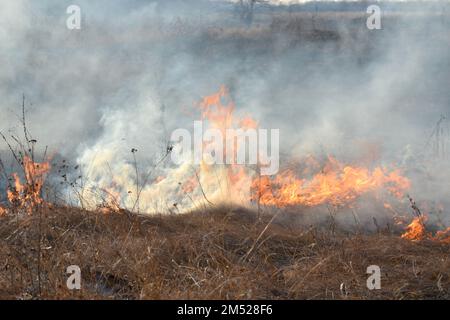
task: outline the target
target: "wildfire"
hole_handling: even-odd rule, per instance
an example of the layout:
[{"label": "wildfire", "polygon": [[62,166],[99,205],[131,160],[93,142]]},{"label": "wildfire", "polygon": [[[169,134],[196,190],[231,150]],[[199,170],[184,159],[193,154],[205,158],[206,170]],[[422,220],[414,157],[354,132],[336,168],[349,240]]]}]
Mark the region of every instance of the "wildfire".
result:
[{"label": "wildfire", "polygon": [[438,231],[437,231],[435,236],[433,237],[432,238],[433,241],[437,241],[443,243],[450,244],[450,228],[449,226],[446,230]]},{"label": "wildfire", "polygon": [[419,217],[415,217],[411,223],[406,227],[406,231],[405,233],[401,235],[401,238],[413,241],[418,241],[426,239],[428,237],[426,231],[424,222],[426,221],[426,216],[423,216]]},{"label": "wildfire", "polygon": [[[273,177],[265,176],[258,176],[257,171],[242,166],[234,165],[220,166],[221,172],[220,177],[225,178],[230,191],[226,193],[226,199],[236,199],[236,195],[241,196],[247,194],[246,201],[257,201],[262,205],[278,207],[297,206],[316,206],[326,203],[336,206],[347,205],[365,193],[387,191],[396,197],[401,198],[410,187],[410,181],[400,173],[398,169],[391,170],[381,167],[377,167],[371,170],[367,168],[342,164],[333,157],[329,157],[325,166],[321,166],[319,161],[312,156],[306,157],[301,170],[293,169],[283,170]],[[258,127],[258,122],[247,115],[241,118],[234,115],[235,105],[229,98],[226,87],[221,87],[218,93],[203,98],[199,105],[202,119],[207,121],[208,125],[223,132],[235,128],[245,129]],[[217,170],[213,170],[203,162],[200,167],[201,183],[206,190],[217,189]],[[194,192],[200,182],[190,176],[182,185],[182,191],[189,193]],[[230,150],[224,150],[228,157],[234,157],[238,147],[237,142],[233,142],[234,147]],[[310,178],[302,178],[307,175]]]},{"label": "wildfire", "polygon": [[442,243],[450,244],[450,226],[445,230],[441,230],[437,231],[433,236],[431,232],[427,232],[425,224],[428,218],[426,215],[424,215],[419,217],[415,217],[410,224],[406,227],[406,231],[401,235],[401,238],[413,241],[432,240],[430,241]]},{"label": "wildfire", "polygon": [[[392,197],[403,199],[411,186],[410,180],[397,168],[379,166],[373,167],[343,163],[331,156],[323,160],[308,154],[304,159],[291,159],[289,169],[285,169],[272,176],[261,175],[261,167],[265,160],[258,149],[256,164],[243,165],[226,162],[217,163],[201,160],[199,167],[189,157],[177,167],[164,170],[164,174],[153,179],[153,183],[144,186],[133,198],[129,186],[134,185],[134,176],[129,174],[133,171],[127,163],[123,168],[122,172],[111,181],[103,178],[104,174],[98,174],[101,190],[105,190],[103,197],[103,212],[118,211],[122,203],[131,211],[135,210],[147,212],[176,208],[177,212],[193,210],[205,204],[237,203],[246,206],[259,205],[282,208],[293,206],[312,207],[326,204],[336,207],[353,207],[356,201],[366,195],[372,195],[383,204],[385,209],[393,213],[394,222],[398,225],[406,220],[398,213],[402,211],[388,202]],[[245,149],[238,144],[243,140],[229,141],[226,133],[244,129],[258,129],[259,123],[249,115],[237,116],[234,103],[230,98],[226,88],[222,86],[217,93],[204,97],[197,106],[200,111],[201,127],[205,129],[216,129],[225,135],[219,138],[202,140],[203,147],[208,157],[213,149],[215,157],[221,150],[226,159],[236,159],[236,153]],[[408,225],[402,238],[415,241],[426,239],[450,243],[450,229],[437,232],[434,236],[426,232],[425,225],[426,216],[418,215],[422,218],[416,218]],[[20,195],[22,186],[16,183],[16,190]],[[221,139],[228,141],[217,141]]]},{"label": "wildfire", "polygon": [[[22,183],[20,178],[17,173],[12,174],[12,182],[7,191],[7,198],[12,208],[19,210],[23,210],[30,215],[35,207],[42,204],[43,200],[41,196],[41,192],[46,176],[50,169],[50,163],[48,162],[39,163],[35,162],[28,156],[24,156],[23,161],[24,179],[24,183]],[[6,213],[6,209],[0,207],[0,215]]]},{"label": "wildfire", "polygon": [[308,206],[315,206],[327,203],[337,206],[346,205],[365,193],[385,189],[397,197],[401,197],[410,186],[410,181],[406,178],[400,175],[399,170],[389,171],[386,169],[378,167],[373,170],[357,167],[341,165],[336,159],[330,157],[326,165],[323,170],[315,175],[310,179],[303,179],[296,176],[293,170],[286,170],[273,178],[263,177],[261,182],[256,179],[253,182],[253,189],[258,190],[261,204],[282,207],[297,205]]},{"label": "wildfire", "polygon": [[102,202],[98,207],[98,208],[102,213],[106,214],[120,211],[121,207],[120,205],[121,197],[120,192],[116,191],[113,187],[109,188],[106,188],[102,190]]},{"label": "wildfire", "polygon": [[[257,201],[258,205],[282,208],[293,206],[312,207],[326,204],[336,207],[352,207],[355,201],[367,194],[374,194],[376,199],[385,200],[384,195],[389,194],[399,199],[403,198],[411,186],[410,180],[401,174],[400,170],[380,166],[372,168],[342,163],[330,155],[324,161],[311,155],[306,156],[302,161],[296,159],[288,168],[272,176],[261,175],[261,168],[264,158],[258,149],[257,162],[250,165],[214,163],[202,160],[198,169],[188,160],[177,168],[166,171],[165,175],[156,177],[151,184],[135,191],[125,187],[133,185],[128,176],[131,171],[129,165],[122,170],[125,174],[101,184],[97,189],[101,191],[101,205],[95,197],[95,204],[92,208],[104,213],[120,212],[122,203],[132,211],[149,211],[152,205],[159,206],[155,198],[161,194],[164,198],[162,203],[166,208],[171,206],[190,210],[195,208],[206,201],[210,204],[231,202],[252,205]],[[259,122],[248,115],[241,117],[235,116],[235,106],[224,86],[217,93],[204,97],[198,106],[205,126],[216,129],[225,134],[224,141],[208,140],[203,142],[203,147],[220,146],[212,149],[222,151],[226,159],[237,159],[237,151],[242,151],[241,140],[237,139],[230,142],[226,133],[244,129],[258,129]],[[0,206],[0,217],[11,211],[31,214],[36,207],[43,204],[42,190],[47,174],[51,167],[48,161],[40,163],[36,162],[29,156],[24,156],[22,164],[23,176],[13,172],[7,191],[8,208]],[[409,196],[416,217],[407,226],[401,238],[412,241],[432,240],[436,242],[450,244],[450,228],[438,231],[434,234],[426,230],[427,215],[423,214]],[[393,213],[394,222],[399,225],[406,221],[390,203],[382,201],[385,209]],[[171,196],[171,192],[175,193],[174,202],[170,203],[167,198]]]},{"label": "wildfire", "polygon": [[[197,175],[191,175],[181,184],[181,191],[185,194],[191,194],[200,191],[199,198],[205,198],[205,192],[212,199],[216,201],[230,202],[243,200],[248,201],[252,177],[254,174],[241,165],[231,164],[227,165],[219,164],[208,165],[203,159]],[[235,115],[235,104],[230,98],[226,87],[222,86],[218,92],[209,96],[204,97],[198,105],[201,113],[201,118],[207,127],[219,130],[225,139],[221,142],[223,154],[226,159],[236,159],[237,153],[240,147],[238,139],[237,141],[225,133],[241,129],[256,129],[259,123],[249,115],[239,117]],[[214,145],[217,141],[210,141],[202,143],[205,149]]]},{"label": "wildfire", "polygon": [[[228,128],[232,128],[233,124],[235,121],[233,114],[235,107],[234,103],[229,99],[225,104],[224,102],[228,97],[228,92],[226,87],[222,86],[218,92],[212,95],[204,97],[199,106],[201,113],[202,119],[207,119],[210,123],[211,126],[219,129],[223,131]],[[253,123],[253,120],[250,121]]]}]

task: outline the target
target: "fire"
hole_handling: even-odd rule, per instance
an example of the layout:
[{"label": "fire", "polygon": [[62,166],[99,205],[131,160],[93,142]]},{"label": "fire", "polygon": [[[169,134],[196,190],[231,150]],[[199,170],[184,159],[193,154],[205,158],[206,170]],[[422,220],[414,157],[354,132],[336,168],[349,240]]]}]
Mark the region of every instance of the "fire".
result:
[{"label": "fire", "polygon": [[[177,168],[169,170],[155,178],[151,184],[139,192],[127,186],[135,185],[126,175],[120,175],[98,186],[97,190],[101,191],[101,204],[91,207],[105,213],[121,211],[121,205],[125,205],[128,210],[149,211],[152,205],[159,206],[154,198],[163,194],[163,204],[166,208],[172,206],[186,210],[190,210],[206,202],[210,204],[231,202],[252,206],[257,201],[258,205],[282,208],[293,206],[312,207],[326,204],[336,207],[352,207],[355,201],[367,194],[373,194],[377,200],[386,200],[383,196],[389,194],[399,199],[403,198],[411,186],[410,180],[403,175],[399,169],[379,166],[371,168],[360,165],[345,164],[330,155],[324,161],[311,155],[301,159],[292,160],[289,169],[285,169],[273,176],[260,176],[261,155],[257,154],[258,164],[250,166],[233,164],[209,164],[203,160],[198,168],[188,161]],[[44,202],[41,195],[46,176],[50,169],[50,162],[37,163],[27,156],[23,158],[23,182],[17,173],[12,174],[7,196],[9,207],[31,214],[34,208]],[[257,129],[260,123],[247,114],[241,117],[235,115],[235,106],[224,86],[217,93],[204,97],[198,105],[204,125],[224,133],[230,130]],[[413,241],[430,240],[442,243],[450,243],[450,227],[434,234],[426,231],[427,215],[422,215],[413,202],[413,209],[419,213],[407,227],[401,238]],[[235,159],[241,143],[237,140],[232,142],[230,150],[228,141],[222,141],[223,151],[227,159]],[[382,201],[385,209],[394,213],[394,223],[399,224],[406,221],[390,203]],[[0,206],[0,216],[5,215],[9,210]],[[173,204],[166,199],[174,195]],[[206,147],[215,141],[203,142]],[[122,171],[131,172],[129,165]]]},{"label": "fire", "polygon": [[410,181],[406,178],[400,175],[399,170],[389,171],[386,169],[379,167],[372,170],[365,168],[341,165],[335,158],[330,157],[323,170],[309,179],[298,178],[293,170],[285,170],[272,179],[268,177],[263,177],[261,182],[256,179],[253,182],[253,188],[259,191],[260,203],[266,205],[279,207],[294,206],[315,206],[327,203],[336,206],[340,206],[348,204],[360,196],[365,193],[386,189],[397,197],[401,197],[410,186]]},{"label": "fire", "polygon": [[197,180],[195,175],[194,175],[185,182],[181,184],[181,190],[185,193],[191,194],[197,187],[198,185]]},{"label": "fire", "polygon": [[420,216],[422,217],[415,217],[411,223],[406,227],[406,231],[405,233],[401,235],[401,238],[413,241],[418,241],[426,239],[428,236],[425,229],[425,224],[423,223],[427,220],[425,216]]},{"label": "fire", "polygon": [[[337,159],[330,157],[325,165],[321,165],[321,161],[310,155],[300,165],[301,169],[295,169],[284,170],[272,177],[258,175],[258,168],[234,164],[225,165],[217,164],[209,165],[202,161],[195,176],[190,172],[185,172],[183,179],[179,173],[172,173],[177,179],[179,194],[186,195],[195,200],[184,204],[201,203],[207,198],[215,203],[226,202],[237,202],[246,205],[255,203],[256,199],[260,205],[280,207],[295,206],[316,206],[327,203],[336,206],[349,205],[359,197],[369,192],[378,193],[386,191],[396,197],[401,198],[410,187],[410,181],[397,169],[389,170],[383,167],[369,168],[342,164]],[[247,114],[242,117],[237,116],[234,102],[230,98],[227,90],[223,85],[217,93],[204,97],[198,105],[205,127],[217,129],[224,134],[228,130],[258,128],[258,121]],[[231,149],[223,148],[225,158],[235,158],[236,152],[239,148],[238,141],[233,141]],[[164,181],[168,183],[174,179],[170,176]],[[204,142],[204,147],[215,142]],[[226,140],[223,145],[229,145]]]},{"label": "fire", "polygon": [[247,116],[239,121],[239,126],[242,128],[251,128],[256,129],[258,126],[258,122],[250,117],[251,116]]},{"label": "fire", "polygon": [[406,227],[406,231],[401,235],[401,238],[413,241],[431,240],[432,241],[446,244],[450,244],[450,227],[444,230],[437,231],[433,236],[431,232],[427,232],[425,224],[428,218],[426,215],[424,215],[419,217],[415,217],[411,223]]},{"label": "fire", "polygon": [[102,202],[98,207],[98,208],[102,213],[106,214],[120,211],[121,207],[120,205],[121,199],[121,197],[120,192],[116,191],[113,187],[109,188],[102,189]]},{"label": "fire", "polygon": [[[383,200],[382,195],[390,194],[401,199],[412,183],[397,169],[378,166],[373,168],[366,166],[342,163],[330,156],[325,162],[309,154],[304,160],[291,159],[292,165],[272,176],[260,175],[267,156],[257,149],[256,160],[250,165],[231,164],[237,161],[225,161],[218,163],[207,161],[213,157],[209,151],[213,150],[218,159],[236,159],[239,151],[245,150],[244,146],[238,144],[243,142],[231,133],[241,132],[246,129],[259,129],[259,121],[246,114],[239,114],[226,88],[222,86],[217,93],[203,97],[196,106],[199,111],[203,129],[216,129],[222,133],[221,142],[214,139],[202,140],[205,159],[197,166],[192,155],[177,167],[164,168],[158,172],[159,178],[149,180],[153,182],[140,187],[142,192],[136,194],[131,186],[135,185],[135,175],[129,163],[119,164],[114,169],[113,182],[100,171],[100,159],[109,159],[113,162],[113,152],[108,149],[99,157],[96,152],[87,152],[80,162],[93,164],[95,171],[94,187],[98,189],[107,189],[112,196],[109,201],[117,203],[114,199],[121,199],[120,203],[130,210],[138,210],[144,212],[151,212],[171,208],[175,203],[180,210],[187,212],[207,203],[215,204],[230,203],[253,207],[257,201],[258,205],[279,207],[298,206],[312,207],[327,204],[335,206],[351,206],[357,199],[366,194],[372,194]],[[129,190],[133,190],[134,194],[130,195]],[[246,145],[250,151],[251,144]],[[137,196],[140,202],[136,205]]]},{"label": "fire", "polygon": [[211,124],[211,126],[219,129],[224,130],[228,128],[232,128],[234,120],[233,115],[235,108],[234,102],[230,101],[224,104],[224,100],[227,100],[228,96],[228,92],[226,87],[222,86],[219,91],[215,94],[208,96],[204,97],[199,106],[201,113],[202,119],[207,119]]},{"label": "fire", "polygon": [[[179,185],[184,193],[193,193],[201,184],[205,191],[218,189],[218,182],[228,186],[228,190],[221,200],[241,200],[246,195],[244,201],[251,202],[257,200],[260,205],[280,207],[295,206],[316,206],[327,203],[336,206],[348,205],[365,193],[387,191],[396,197],[401,198],[410,187],[410,181],[400,173],[398,169],[391,170],[381,167],[371,169],[343,164],[333,157],[329,157],[325,166],[321,166],[319,161],[314,156],[308,156],[302,164],[303,168],[299,170],[289,169],[283,171],[272,177],[258,175],[257,170],[237,165],[215,165],[214,170],[203,162],[200,167],[198,178],[191,176]],[[219,92],[203,98],[199,105],[201,112],[201,118],[206,121],[208,126],[219,130],[223,133],[227,130],[257,128],[259,122],[247,115],[240,118],[235,115],[235,105],[229,98],[226,87],[221,87]],[[234,158],[239,147],[234,140],[233,148],[225,150],[227,158]]]},{"label": "fire", "polygon": [[[190,175],[181,185],[181,191],[186,194],[190,194],[201,189],[199,197],[204,198],[204,192],[208,194],[213,200],[226,202],[231,201],[239,201],[243,200],[248,201],[252,176],[255,175],[244,167],[245,166],[232,164],[227,165],[219,164],[209,165],[204,161],[202,161],[197,175]],[[239,141],[230,139],[226,132],[235,132],[232,130],[245,129],[256,129],[259,123],[249,115],[239,117],[235,115],[235,104],[230,98],[226,87],[222,86],[218,92],[209,96],[204,97],[198,105],[201,113],[201,118],[207,127],[219,130],[222,134],[224,138],[222,142],[223,150],[223,155],[228,159],[236,159],[237,151],[240,148]],[[210,142],[204,142],[204,148],[214,143],[214,141]],[[242,195],[248,194],[247,198]]]},{"label": "fire", "polygon": [[438,231],[437,230],[436,234],[432,239],[432,240],[443,243],[448,244],[450,244],[450,228],[449,226],[446,230]]},{"label": "fire", "polygon": [[[24,156],[23,161],[24,179],[24,183],[22,183],[20,178],[17,173],[12,174],[12,183],[7,191],[7,198],[12,208],[20,210],[24,210],[30,215],[35,207],[42,204],[43,200],[41,196],[41,191],[45,181],[46,176],[50,169],[50,165],[49,161],[41,163],[35,162],[28,156]],[[2,209],[3,213],[7,210]]]}]

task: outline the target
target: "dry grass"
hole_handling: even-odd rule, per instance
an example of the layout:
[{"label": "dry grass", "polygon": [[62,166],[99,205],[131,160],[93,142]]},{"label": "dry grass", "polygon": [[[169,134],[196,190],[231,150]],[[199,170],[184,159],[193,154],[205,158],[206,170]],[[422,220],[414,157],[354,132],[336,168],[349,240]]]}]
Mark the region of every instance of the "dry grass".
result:
[{"label": "dry grass", "polygon": [[[414,243],[391,234],[353,235],[312,228],[300,231],[277,223],[271,225],[255,245],[255,241],[270,219],[267,215],[259,223],[253,213],[242,210],[215,210],[209,213],[196,213],[174,216],[137,217],[131,220],[125,214],[117,213],[105,215],[72,208],[49,208],[42,212],[42,229],[39,235],[37,214],[20,219],[10,216],[0,217],[0,298],[9,299],[43,298],[48,299],[301,299],[448,299],[450,295],[450,246],[428,242]],[[66,267],[74,264],[80,266],[82,271],[82,291],[71,291],[66,288]],[[382,272],[381,290],[368,290],[366,286],[366,267],[373,264],[380,265]],[[41,235],[40,290],[37,275],[37,246]],[[255,250],[246,256],[253,245]]]}]

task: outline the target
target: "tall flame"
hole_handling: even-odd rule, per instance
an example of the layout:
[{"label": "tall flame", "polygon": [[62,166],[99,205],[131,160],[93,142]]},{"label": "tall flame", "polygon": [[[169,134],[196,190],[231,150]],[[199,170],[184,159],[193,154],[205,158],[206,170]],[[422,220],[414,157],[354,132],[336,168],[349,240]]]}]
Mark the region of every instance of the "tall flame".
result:
[{"label": "tall flame", "polygon": [[[210,203],[233,202],[251,206],[256,201],[261,205],[282,208],[290,206],[312,207],[327,204],[337,207],[350,206],[362,196],[369,193],[378,196],[386,192],[398,198],[402,198],[411,186],[410,180],[402,175],[399,169],[382,167],[369,168],[358,165],[343,164],[330,155],[324,164],[313,156],[307,156],[300,164],[284,170],[273,176],[259,176],[259,163],[254,167],[232,164],[209,165],[203,160],[196,169],[189,160],[178,167],[167,170],[165,176],[159,176],[149,185],[144,186],[132,199],[129,186],[135,183],[129,180],[129,174],[123,175],[107,184],[98,186],[102,193],[102,203],[94,208],[106,213],[120,210],[122,203],[128,202],[134,210],[139,203],[147,212],[158,194],[164,197],[164,205],[168,208],[167,198],[174,196],[182,202],[171,203],[176,210],[193,209],[206,201]],[[240,129],[257,129],[259,122],[249,116],[238,117],[234,114],[235,106],[224,86],[217,93],[204,97],[198,106],[201,112],[201,118],[209,128],[219,129],[225,139],[221,144],[226,159],[235,159],[239,141],[226,142],[228,132]],[[12,174],[11,182],[7,192],[7,198],[11,208],[31,214],[34,208],[44,203],[41,195],[46,176],[50,169],[50,162],[36,163],[28,156],[24,156],[22,165],[24,182],[17,173]],[[437,231],[434,235],[426,231],[426,215],[421,215],[412,220],[401,237],[412,241],[429,240],[450,244],[450,227],[445,230]],[[394,218],[399,217],[391,204],[385,202],[383,207],[395,213]],[[9,211],[0,205],[0,217]],[[204,147],[215,141],[204,142]],[[126,172],[132,171],[128,165]],[[261,158],[258,154],[258,163]],[[190,201],[185,201],[186,196]]]},{"label": "tall flame", "polygon": [[[216,165],[214,169],[204,163],[200,165],[199,180],[192,176],[181,185],[183,192],[193,192],[201,185],[206,190],[218,190],[217,168],[219,167],[220,177],[226,179],[223,183],[228,185],[229,189],[224,198],[229,199],[236,199],[236,195],[246,195],[245,201],[257,201],[262,205],[279,207],[294,206],[315,206],[327,203],[337,206],[345,205],[350,203],[362,195],[369,192],[387,191],[400,199],[410,187],[410,182],[407,178],[402,176],[398,169],[391,170],[381,167],[377,167],[371,170],[367,168],[342,164],[333,157],[329,157],[325,166],[321,167],[319,161],[311,156],[306,158],[304,164],[305,168],[300,172],[290,169],[284,170],[273,177],[264,176],[259,177],[256,170],[244,166],[232,165],[220,166]],[[221,87],[218,93],[203,98],[199,105],[202,119],[207,121],[207,125],[212,128],[219,129],[224,135],[226,130],[256,128],[258,127],[258,122],[249,116],[239,118],[234,115],[235,105],[229,98],[226,87]],[[231,150],[223,148],[228,158],[233,158],[238,147],[234,141]],[[299,177],[305,174],[310,175],[315,171],[315,175],[308,179]],[[227,145],[226,140],[222,145]]]},{"label": "tall flame", "polygon": [[[12,208],[20,210],[24,210],[30,215],[35,207],[43,203],[41,195],[42,188],[44,184],[46,176],[50,169],[50,163],[48,162],[39,163],[35,162],[28,156],[24,156],[22,165],[24,172],[24,184],[17,173],[12,173],[12,183],[7,192],[7,198]],[[3,209],[1,210],[4,212],[7,210]]]}]

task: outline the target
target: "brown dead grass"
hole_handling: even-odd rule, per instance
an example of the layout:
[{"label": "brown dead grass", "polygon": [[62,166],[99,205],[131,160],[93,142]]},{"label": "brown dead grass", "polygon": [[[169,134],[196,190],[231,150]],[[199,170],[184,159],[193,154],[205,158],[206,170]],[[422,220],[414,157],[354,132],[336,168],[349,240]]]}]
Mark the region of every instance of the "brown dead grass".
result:
[{"label": "brown dead grass", "polygon": [[[271,217],[265,217],[258,222],[254,214],[243,210],[215,210],[209,213],[194,213],[176,216],[137,217],[130,220],[125,214],[117,213],[107,215],[70,208],[53,208],[42,211],[40,279],[41,283],[39,288],[37,250],[39,242],[38,214],[19,219],[11,216],[0,217],[0,298],[7,299],[41,298],[46,299],[433,299],[450,297],[450,246],[428,242],[414,243],[391,234],[353,235],[341,233],[332,234],[327,230],[312,228],[304,230],[289,228],[276,223],[271,225],[255,245],[255,241]],[[66,288],[66,268],[70,265],[80,265],[82,272],[82,290],[72,292]],[[366,286],[366,267],[373,264],[380,265],[382,273],[381,290],[368,290]],[[253,245],[254,249],[245,260],[246,255]]]}]

